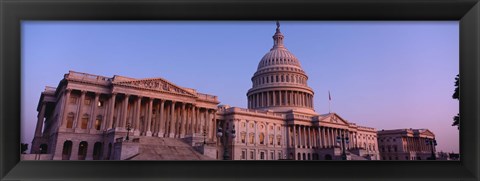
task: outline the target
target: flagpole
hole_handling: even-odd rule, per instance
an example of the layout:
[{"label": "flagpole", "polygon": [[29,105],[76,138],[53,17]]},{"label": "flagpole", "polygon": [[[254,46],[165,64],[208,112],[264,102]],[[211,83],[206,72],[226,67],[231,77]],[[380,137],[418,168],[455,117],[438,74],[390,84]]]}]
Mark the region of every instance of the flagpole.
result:
[{"label": "flagpole", "polygon": [[328,91],[329,95],[329,113],[331,113],[331,98],[330,91]]}]

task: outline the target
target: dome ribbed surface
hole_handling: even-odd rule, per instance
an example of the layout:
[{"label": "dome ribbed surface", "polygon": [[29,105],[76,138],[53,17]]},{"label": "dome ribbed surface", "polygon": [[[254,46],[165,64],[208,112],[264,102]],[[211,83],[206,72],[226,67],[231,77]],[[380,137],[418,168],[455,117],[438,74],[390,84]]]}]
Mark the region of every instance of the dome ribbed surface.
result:
[{"label": "dome ribbed surface", "polygon": [[271,66],[285,65],[296,66],[301,69],[301,66],[299,60],[290,52],[287,49],[283,48],[274,48],[264,55],[260,62],[259,63],[257,70],[258,68],[258,70],[264,67]]}]

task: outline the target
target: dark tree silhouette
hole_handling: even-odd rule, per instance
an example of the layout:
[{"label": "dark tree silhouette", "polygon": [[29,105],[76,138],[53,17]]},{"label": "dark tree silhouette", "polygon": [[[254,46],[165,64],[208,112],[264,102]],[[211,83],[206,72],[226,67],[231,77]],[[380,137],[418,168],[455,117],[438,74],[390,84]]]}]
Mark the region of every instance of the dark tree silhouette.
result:
[{"label": "dark tree silhouette", "polygon": [[[457,99],[457,100],[461,99],[459,97],[459,75],[458,73],[455,79],[455,87],[454,94],[452,96],[453,99]],[[457,128],[458,130],[460,125],[460,121],[459,112],[457,115],[453,117],[453,122],[452,126],[457,126]]]},{"label": "dark tree silhouette", "polygon": [[22,143],[21,144],[21,152],[22,154],[26,154],[25,151],[28,150],[28,144]]}]

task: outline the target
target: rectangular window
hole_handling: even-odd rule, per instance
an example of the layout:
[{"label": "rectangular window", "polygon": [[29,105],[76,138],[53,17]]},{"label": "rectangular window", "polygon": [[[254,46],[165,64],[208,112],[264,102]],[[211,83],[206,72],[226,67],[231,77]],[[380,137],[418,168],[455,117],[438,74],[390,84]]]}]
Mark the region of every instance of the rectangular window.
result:
[{"label": "rectangular window", "polygon": [[246,159],[246,152],[244,149],[242,152],[241,159],[244,160]]},{"label": "rectangular window", "polygon": [[271,156],[270,160],[274,160],[274,152],[270,152],[270,158]]},{"label": "rectangular window", "polygon": [[86,105],[90,105],[91,104],[91,100],[89,99],[85,99],[84,104]]},{"label": "rectangular window", "polygon": [[250,159],[253,160],[254,158],[254,151],[250,151]]},{"label": "rectangular window", "polygon": [[89,118],[82,118],[81,122],[82,120],[81,125],[81,129],[87,129],[88,119]]},{"label": "rectangular window", "polygon": [[95,128],[96,130],[100,130],[101,122],[101,120],[100,119],[96,119],[95,124]]},{"label": "rectangular window", "polygon": [[77,97],[70,97],[70,99],[69,103],[72,104],[76,104],[77,100]]},{"label": "rectangular window", "polygon": [[282,155],[281,152],[278,152],[278,156],[277,159],[282,159]]},{"label": "rectangular window", "polygon": [[69,116],[68,118],[67,116],[67,126],[65,127],[69,128],[72,128],[73,126],[73,121],[74,117],[73,116]]},{"label": "rectangular window", "polygon": [[246,133],[242,132],[244,133],[241,133],[241,143],[246,143]]},{"label": "rectangular window", "polygon": [[265,154],[264,156],[265,153],[264,152],[260,152],[260,159],[263,160],[265,159]]}]

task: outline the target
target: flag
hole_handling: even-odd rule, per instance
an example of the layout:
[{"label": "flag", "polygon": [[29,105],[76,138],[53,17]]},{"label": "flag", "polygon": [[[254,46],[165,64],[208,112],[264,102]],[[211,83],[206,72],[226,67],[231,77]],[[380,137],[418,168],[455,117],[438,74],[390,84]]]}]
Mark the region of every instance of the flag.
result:
[{"label": "flag", "polygon": [[331,101],[331,97],[330,92],[329,90],[329,101]]}]

